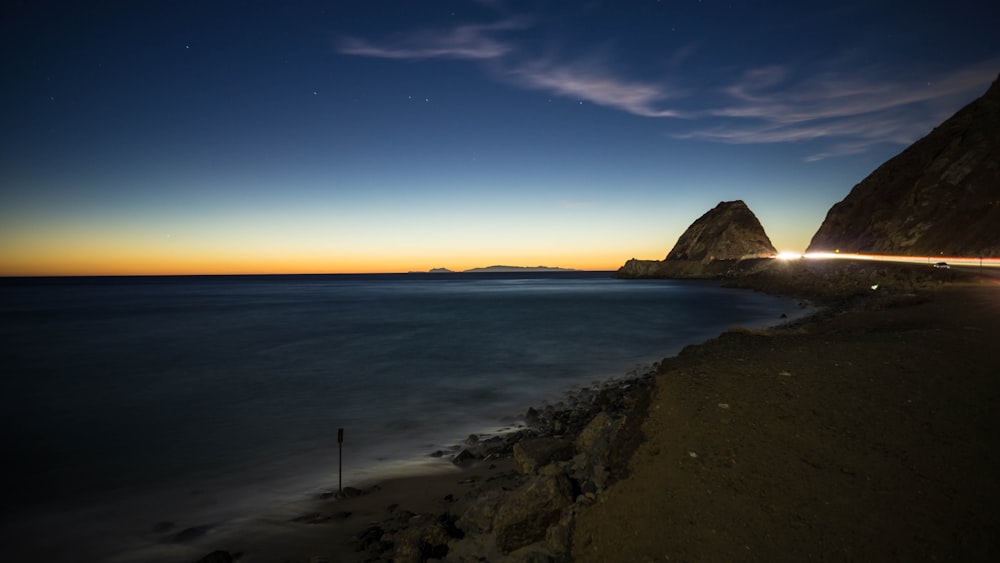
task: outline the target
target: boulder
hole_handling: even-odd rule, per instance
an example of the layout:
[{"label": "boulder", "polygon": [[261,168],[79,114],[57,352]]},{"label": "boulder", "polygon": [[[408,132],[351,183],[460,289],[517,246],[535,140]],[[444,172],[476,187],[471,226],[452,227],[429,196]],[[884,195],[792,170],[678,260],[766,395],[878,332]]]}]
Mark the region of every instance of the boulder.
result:
[{"label": "boulder", "polygon": [[582,493],[595,493],[604,489],[609,485],[610,475],[608,468],[611,463],[611,452],[614,439],[622,425],[622,419],[613,419],[605,412],[601,411],[591,421],[578,436],[576,442],[576,448],[577,454],[573,459],[569,469],[572,477],[578,482]]},{"label": "boulder", "polygon": [[576,511],[574,507],[571,507],[564,511],[559,522],[550,526],[547,531],[545,542],[548,548],[553,554],[566,558],[570,556],[572,549],[573,536],[572,535],[575,523]]},{"label": "boulder", "polygon": [[609,458],[612,440],[623,422],[619,419],[613,419],[604,411],[600,411],[586,426],[577,437],[575,445],[577,452],[584,455],[595,463],[606,465]]},{"label": "boulder", "polygon": [[534,426],[538,424],[540,419],[540,414],[534,407],[529,407],[526,412],[524,416],[525,424],[529,426]]},{"label": "boulder", "polygon": [[572,504],[572,487],[567,477],[561,473],[547,472],[533,478],[517,489],[507,494],[494,519],[493,528],[497,547],[505,554],[527,545],[545,539],[549,527],[560,522],[564,510]]},{"label": "boulder", "polygon": [[515,465],[518,471],[524,474],[536,473],[537,469],[555,461],[564,461],[572,458],[574,454],[574,445],[566,439],[543,437],[526,439],[515,444],[513,448],[513,456]]},{"label": "boulder", "polygon": [[483,459],[491,459],[501,457],[510,457],[513,445],[517,440],[521,433],[509,433],[504,435],[494,436],[480,441],[477,446],[479,453]]},{"label": "boulder", "polygon": [[393,563],[421,563],[431,558],[440,559],[447,554],[450,537],[445,526],[438,517],[432,514],[417,514],[410,519],[407,527],[396,533],[393,538],[394,546]]},{"label": "boulder", "polygon": [[477,461],[478,457],[467,449],[463,449],[452,458],[452,463],[457,466],[464,467],[471,465]]},{"label": "boulder", "polygon": [[504,496],[503,490],[489,489],[470,501],[456,524],[462,530],[467,533],[483,533],[492,531],[493,521]]},{"label": "boulder", "polygon": [[381,541],[385,532],[382,527],[373,524],[357,535],[357,551],[362,551],[381,552],[384,547]]}]

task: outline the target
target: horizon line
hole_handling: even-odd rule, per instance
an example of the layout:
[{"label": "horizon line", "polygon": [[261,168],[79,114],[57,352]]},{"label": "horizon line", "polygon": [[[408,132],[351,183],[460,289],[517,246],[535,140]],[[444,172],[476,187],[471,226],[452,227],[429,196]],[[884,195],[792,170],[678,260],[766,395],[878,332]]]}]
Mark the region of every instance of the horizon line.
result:
[{"label": "horizon line", "polygon": [[[472,271],[485,269],[485,267],[465,270],[450,270],[446,272],[418,271],[372,272],[281,272],[259,273],[158,273],[144,274],[140,273],[126,274],[1,274],[0,279],[54,279],[77,278],[143,278],[166,277],[218,277],[263,276],[321,276],[344,275],[415,275],[426,274],[430,275],[507,273],[516,274],[522,271]],[[535,267],[521,267],[524,273],[585,273],[614,272],[618,269],[576,269],[566,268],[530,271]]]}]

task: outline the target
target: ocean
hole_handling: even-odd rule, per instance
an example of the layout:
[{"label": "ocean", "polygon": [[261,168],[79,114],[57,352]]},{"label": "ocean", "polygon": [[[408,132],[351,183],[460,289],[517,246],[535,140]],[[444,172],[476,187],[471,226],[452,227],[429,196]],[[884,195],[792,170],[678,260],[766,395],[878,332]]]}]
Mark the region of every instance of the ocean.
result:
[{"label": "ocean", "polygon": [[428,455],[459,443],[470,434],[515,428],[528,407],[558,402],[569,389],[648,370],[654,362],[734,326],[761,327],[806,314],[792,299],[718,287],[714,282],[612,279],[609,272],[522,273],[1,279],[0,284],[0,411],[8,488],[0,515],[0,537],[6,553],[30,554],[40,560],[137,561],[151,543],[162,541],[165,522],[173,529],[250,521],[337,486],[338,429],[344,429],[343,485],[356,485],[388,476],[441,469],[449,460]]}]

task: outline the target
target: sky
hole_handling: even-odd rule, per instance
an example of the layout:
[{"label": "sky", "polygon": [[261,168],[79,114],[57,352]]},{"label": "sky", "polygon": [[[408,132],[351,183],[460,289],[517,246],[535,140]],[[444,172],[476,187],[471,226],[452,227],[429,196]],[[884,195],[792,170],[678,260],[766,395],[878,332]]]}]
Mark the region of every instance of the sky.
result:
[{"label": "sky", "polygon": [[874,169],[984,92],[1000,72],[1000,10],[991,1],[815,1],[667,0],[567,2],[497,0],[411,1],[17,1],[0,8],[3,87],[0,91],[0,276],[402,272],[444,267],[457,270],[498,264],[612,270],[631,258],[662,259],[688,225],[721,201],[744,199],[780,251],[804,251],[828,210]]}]

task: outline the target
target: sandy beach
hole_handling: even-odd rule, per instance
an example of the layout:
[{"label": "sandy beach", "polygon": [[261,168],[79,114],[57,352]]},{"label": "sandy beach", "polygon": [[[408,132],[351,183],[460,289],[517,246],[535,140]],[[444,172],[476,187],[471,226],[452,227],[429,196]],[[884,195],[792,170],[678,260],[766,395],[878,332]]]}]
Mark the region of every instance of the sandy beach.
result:
[{"label": "sandy beach", "polygon": [[[825,301],[830,307],[811,321],[767,330],[735,329],[662,362],[647,392],[632,387],[612,446],[604,452],[610,478],[597,487],[579,475],[580,449],[579,428],[564,430],[559,438],[577,443],[576,461],[564,458],[527,472],[510,456],[474,463],[469,468],[380,483],[351,498],[317,500],[300,521],[266,522],[251,536],[225,538],[214,562],[238,555],[238,561],[547,561],[758,561],[989,560],[1000,535],[1000,498],[996,400],[1000,397],[1000,281],[921,267],[829,264],[751,280],[748,285]],[[498,549],[499,507],[544,480],[568,484],[571,501],[538,540],[516,549]],[[559,425],[548,419],[535,428],[540,437],[559,433]],[[494,499],[491,509],[483,510],[483,498]]]},{"label": "sandy beach", "polygon": [[1000,395],[1000,284],[990,283],[924,288],[887,306],[853,310],[797,328],[758,332],[733,331],[664,363],[643,430],[644,442],[630,462],[631,476],[613,486],[576,522],[573,561],[986,561],[995,556],[1000,522],[1000,493],[996,403]]}]

